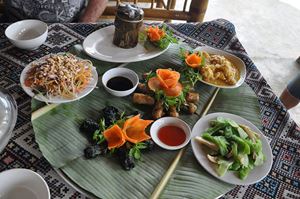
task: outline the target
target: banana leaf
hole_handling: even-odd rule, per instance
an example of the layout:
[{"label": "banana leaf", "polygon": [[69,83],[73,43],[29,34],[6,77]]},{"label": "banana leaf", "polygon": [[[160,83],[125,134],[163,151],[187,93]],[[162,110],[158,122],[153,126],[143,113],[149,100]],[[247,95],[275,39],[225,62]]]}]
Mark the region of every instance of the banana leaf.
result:
[{"label": "banana leaf", "polygon": [[[43,154],[53,167],[60,169],[68,176],[70,180],[88,192],[100,198],[149,198],[176,155],[177,151],[169,151],[158,148],[150,152],[143,155],[143,161],[138,162],[135,168],[130,171],[124,171],[120,166],[114,156],[106,157],[101,157],[91,160],[86,160],[83,156],[83,150],[89,144],[86,138],[79,130],[79,126],[84,119],[89,118],[96,120],[99,119],[99,111],[107,105],[112,105],[129,113],[135,111],[141,112],[144,117],[149,119],[152,107],[134,105],[131,101],[131,97],[119,98],[113,97],[104,91],[103,87],[99,81],[98,86],[91,94],[80,100],[70,103],[57,105],[46,108],[40,108],[42,105],[35,100],[32,101],[32,108],[37,111],[32,114],[32,122],[36,140]],[[161,196],[161,198],[215,198],[229,191],[233,186],[219,181],[205,172],[193,156],[190,146],[180,162],[170,181]],[[254,94],[249,87],[244,85],[240,88],[232,90],[221,90],[218,95],[211,109],[212,112],[218,111],[229,112],[242,116],[257,124],[259,115],[258,102]],[[172,46],[166,53],[156,58],[146,61],[128,64],[127,67],[135,71],[140,75],[150,70],[154,70],[159,67],[178,69],[182,61],[177,55],[180,49],[176,46]],[[183,115],[179,116],[192,127],[199,118],[214,92],[215,88],[199,83],[195,87],[196,91],[200,93],[200,101],[197,105],[198,109],[195,115]],[[100,65],[96,67],[100,75],[102,70]]]}]

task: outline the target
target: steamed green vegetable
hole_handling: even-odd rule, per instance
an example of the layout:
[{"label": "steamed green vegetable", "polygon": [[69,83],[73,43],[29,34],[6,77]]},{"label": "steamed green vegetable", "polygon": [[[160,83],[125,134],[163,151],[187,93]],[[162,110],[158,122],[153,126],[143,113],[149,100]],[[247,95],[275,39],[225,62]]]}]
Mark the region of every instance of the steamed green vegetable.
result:
[{"label": "steamed green vegetable", "polygon": [[[210,128],[203,132],[202,137],[196,138],[199,142],[207,147],[212,149],[210,154],[207,155],[208,159],[212,162],[217,165],[216,171],[219,176],[223,176],[228,170],[235,171],[240,179],[244,180],[255,166],[259,166],[263,164],[266,158],[262,151],[262,143],[258,134],[252,130],[247,126],[238,124],[235,121],[221,117],[219,117],[215,120],[210,121]],[[217,154],[215,153],[217,148]]]}]

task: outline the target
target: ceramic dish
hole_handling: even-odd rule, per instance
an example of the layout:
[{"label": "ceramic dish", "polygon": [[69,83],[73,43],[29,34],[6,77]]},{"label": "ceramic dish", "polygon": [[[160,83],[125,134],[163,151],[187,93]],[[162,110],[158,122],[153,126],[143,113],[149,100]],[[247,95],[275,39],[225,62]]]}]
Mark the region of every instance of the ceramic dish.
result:
[{"label": "ceramic dish", "polygon": [[133,48],[125,49],[118,47],[113,44],[113,38],[115,27],[113,26],[107,26],[109,27],[102,28],[98,30],[87,36],[83,43],[83,47],[85,52],[92,57],[96,59],[111,62],[119,63],[134,62],[146,60],[153,58],[160,55],[165,52],[168,48],[162,50],[158,48],[155,48],[147,50],[140,44]]},{"label": "ceramic dish", "polygon": [[203,47],[199,47],[194,50],[197,51],[204,51],[210,54],[214,54],[223,56],[228,59],[231,63],[237,67],[240,73],[240,78],[235,85],[227,85],[229,86],[222,85],[218,85],[207,82],[201,79],[200,81],[208,85],[221,88],[225,88],[229,89],[236,88],[242,85],[245,80],[246,76],[246,67],[244,63],[241,59],[234,55],[221,50],[216,49],[209,47],[205,46]]},{"label": "ceramic dish", "polygon": [[[122,97],[127,96],[134,92],[137,87],[139,80],[138,75],[132,70],[125,68],[114,68],[105,72],[102,77],[102,83],[107,92],[108,92],[113,95],[118,97]],[[107,82],[112,78],[114,78],[115,77],[124,77],[129,79],[132,83],[133,87],[130,89],[122,91],[114,90],[110,88],[107,86]]]},{"label": "ceramic dish", "polygon": [[[247,120],[239,116],[227,113],[213,113],[205,116],[198,120],[193,128],[192,133],[192,138],[191,142],[194,155],[203,168],[209,173],[220,180],[231,184],[240,185],[246,185],[253,184],[260,181],[268,174],[271,169],[273,161],[272,151],[267,139],[256,126]],[[225,175],[221,177],[218,176],[215,170],[216,165],[210,162],[207,158],[206,147],[201,145],[195,140],[193,138],[197,136],[201,136],[201,135],[209,126],[209,122],[218,117],[228,118],[233,120],[239,124],[242,124],[247,126],[257,133],[261,135],[262,146],[263,148],[263,152],[266,157],[266,159],[263,165],[254,167],[254,168],[249,174],[247,178],[243,180],[239,179],[232,171],[227,171]]]},{"label": "ceramic dish", "polygon": [[15,199],[19,198],[26,199],[50,199],[50,192],[47,184],[43,178],[38,174],[37,173],[27,169],[11,169],[0,173],[0,198],[7,199]]},{"label": "ceramic dish", "polygon": [[12,95],[11,95],[5,90],[1,88],[0,89],[0,153],[5,147],[12,136],[13,132],[12,132],[16,123],[17,117],[17,105]]},{"label": "ceramic dish", "polygon": [[[181,148],[182,148],[188,144],[191,138],[191,130],[188,124],[182,120],[178,118],[174,117],[164,117],[155,121],[152,125],[150,129],[150,132],[152,140],[158,145],[163,148],[169,150],[177,150]],[[181,144],[177,146],[170,146],[164,143],[159,139],[158,134],[159,131],[162,127],[169,126],[169,125],[178,127],[183,130],[186,136],[186,137],[185,141]]]},{"label": "ceramic dish", "polygon": [[[25,67],[22,72],[20,78],[20,82],[23,89],[29,96],[34,98],[37,100],[48,103],[57,103],[55,104],[61,103],[65,103],[75,101],[84,97],[94,90],[93,89],[96,87],[98,80],[98,75],[95,67],[92,68],[92,77],[89,83],[86,87],[86,88],[79,92],[75,98],[69,99],[64,98],[60,96],[48,97],[44,96],[41,94],[34,94],[33,90],[29,87],[25,86],[25,79],[28,71],[31,69],[32,65],[32,64],[37,63],[43,62],[44,60],[50,56],[51,55],[47,55],[33,62],[32,62]],[[81,59],[82,58],[76,57],[77,59]],[[63,53],[57,53],[60,54],[65,54]]]},{"label": "ceramic dish", "polygon": [[33,50],[37,48],[45,42],[48,34],[48,28],[47,24],[41,21],[37,20],[23,20],[14,23],[7,27],[8,28],[4,31],[6,36],[10,41],[13,45],[19,48],[29,50]]}]

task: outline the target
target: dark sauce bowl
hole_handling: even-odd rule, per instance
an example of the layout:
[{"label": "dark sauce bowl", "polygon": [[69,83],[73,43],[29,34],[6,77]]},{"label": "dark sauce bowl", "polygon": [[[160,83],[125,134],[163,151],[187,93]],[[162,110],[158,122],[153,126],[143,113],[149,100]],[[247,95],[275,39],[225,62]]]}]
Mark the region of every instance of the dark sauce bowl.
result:
[{"label": "dark sauce bowl", "polygon": [[[118,97],[122,97],[127,96],[134,92],[139,82],[139,79],[137,74],[132,70],[125,68],[114,68],[105,72],[102,77],[102,83],[106,91],[112,95]],[[108,86],[108,82],[113,79],[117,79],[118,77],[129,80],[132,84],[132,87],[126,90],[125,91],[121,84],[120,87],[120,89],[116,89],[119,87],[113,88]],[[118,82],[121,83],[122,83],[122,81]]]}]

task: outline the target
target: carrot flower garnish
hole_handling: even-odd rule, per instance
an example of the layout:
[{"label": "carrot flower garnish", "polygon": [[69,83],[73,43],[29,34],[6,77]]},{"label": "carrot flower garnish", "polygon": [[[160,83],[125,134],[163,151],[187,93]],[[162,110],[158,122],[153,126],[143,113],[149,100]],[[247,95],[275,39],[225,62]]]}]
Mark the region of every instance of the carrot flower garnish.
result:
[{"label": "carrot flower garnish", "polygon": [[103,135],[108,144],[108,149],[110,150],[114,148],[118,148],[125,144],[127,140],[128,141],[135,144],[141,142],[142,142],[151,138],[145,131],[148,125],[152,123],[154,121],[152,120],[144,120],[140,118],[140,114],[130,118],[126,120],[122,128],[122,129],[116,124],[111,127],[103,132]]},{"label": "carrot flower garnish", "polygon": [[182,91],[182,86],[179,82],[180,77],[180,73],[177,72],[169,69],[157,69],[156,72],[156,77],[153,77],[148,80],[148,86],[151,90],[155,91],[159,90],[163,90],[166,95],[169,96],[176,97],[180,95]]},{"label": "carrot flower garnish", "polygon": [[145,130],[149,124],[150,124],[154,121],[152,120],[146,120],[140,119],[140,115],[137,115],[133,117],[126,120],[124,124],[122,129],[125,136],[125,139],[128,141],[136,144],[137,143],[142,142],[151,138],[150,136],[146,134]]},{"label": "carrot flower garnish", "polygon": [[185,59],[185,63],[190,67],[192,68],[196,68],[200,66],[202,61],[201,55],[200,57],[197,53],[193,53],[188,55],[187,55]]},{"label": "carrot flower garnish", "polygon": [[153,42],[161,40],[165,35],[165,31],[161,29],[157,26],[152,26],[154,27],[149,27],[146,31],[148,36],[150,40],[151,41]]},{"label": "carrot flower garnish", "polygon": [[106,140],[108,144],[108,149],[110,150],[114,148],[117,148],[121,146],[126,142],[125,137],[123,132],[119,126],[115,124],[110,128],[104,131],[103,134],[103,135]]}]

